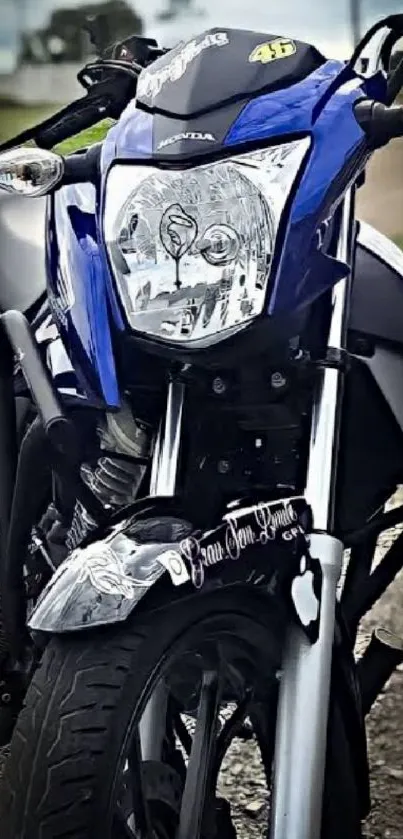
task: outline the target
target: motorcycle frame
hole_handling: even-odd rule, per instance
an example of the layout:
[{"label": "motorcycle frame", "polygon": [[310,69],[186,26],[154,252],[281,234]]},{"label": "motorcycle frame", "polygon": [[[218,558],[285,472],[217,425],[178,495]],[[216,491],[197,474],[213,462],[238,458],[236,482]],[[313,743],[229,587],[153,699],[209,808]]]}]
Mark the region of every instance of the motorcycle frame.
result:
[{"label": "motorcycle frame", "polygon": [[[356,228],[355,215],[355,184],[345,196],[342,208],[337,253],[338,259],[350,266],[350,274],[333,289],[332,313],[327,343],[332,362],[321,366],[313,405],[306,488],[306,496],[312,508],[314,527],[311,537],[311,550],[322,564],[323,580],[319,640],[312,646],[296,627],[291,627],[284,653],[276,738],[274,798],[271,839],[317,839],[320,835],[333,645],[336,626],[335,616],[338,582],[342,564],[343,547],[352,545],[363,550],[360,562],[353,565],[344,588],[342,602],[353,635],[362,616],[378,600],[403,566],[403,553],[398,539],[373,574],[370,567],[375,535],[403,521],[403,508],[380,516],[356,533],[337,539],[334,534],[334,514],[345,367],[334,363],[335,356],[341,359],[346,350],[350,292],[353,279]],[[76,476],[66,470],[60,450],[67,454],[72,444],[69,427],[55,387],[49,377],[44,363],[38,363],[38,347],[23,315],[8,311],[0,317],[0,613],[9,649],[14,655],[18,674],[26,642],[24,590],[15,584],[15,571],[8,560],[12,533],[12,510],[18,499],[17,469],[22,464],[17,449],[17,427],[14,390],[14,356],[18,359],[48,437],[57,438],[51,443],[60,453],[53,466],[63,479],[77,488]],[[157,496],[174,496],[178,479],[183,406],[185,398],[184,384],[170,381],[166,409],[154,450],[150,494]],[[403,656],[401,650],[392,650],[385,666],[385,646],[379,643],[371,646],[359,669],[360,679],[364,691],[363,706],[366,711]],[[152,697],[144,713],[140,729],[143,760],[158,759],[162,741],[162,722],[165,718],[166,695],[163,689]],[[372,61],[371,68],[379,63],[379,54]]]}]

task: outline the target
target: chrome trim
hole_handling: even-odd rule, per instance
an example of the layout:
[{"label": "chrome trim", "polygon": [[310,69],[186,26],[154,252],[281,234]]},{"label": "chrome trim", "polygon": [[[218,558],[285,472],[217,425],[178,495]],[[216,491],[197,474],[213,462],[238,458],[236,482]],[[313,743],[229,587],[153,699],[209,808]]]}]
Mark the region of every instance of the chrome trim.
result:
[{"label": "chrome trim", "polygon": [[[161,423],[155,444],[152,464],[150,486],[150,496],[161,496],[172,497],[176,491],[179,463],[184,397],[184,384],[172,380],[168,385],[167,403],[165,416]],[[162,680],[154,691],[143,713],[139,726],[142,757],[143,761],[155,760],[160,762],[166,726],[165,722],[166,718],[168,695],[165,684]]]},{"label": "chrome trim", "polygon": [[166,733],[166,720],[169,692],[164,681],[160,681],[157,685],[152,694],[146,706],[141,718],[139,725],[139,734],[141,746],[142,761],[161,761],[162,750]]},{"label": "chrome trim", "polygon": [[[320,560],[323,574],[319,636],[318,641],[312,645],[301,631],[293,627],[290,632],[284,655],[276,732],[274,796],[271,839],[319,839],[321,831],[322,805],[327,738],[327,728],[337,586],[342,567],[343,545],[328,533],[333,529],[341,408],[343,392],[343,371],[326,367],[320,372],[312,413],[310,446],[307,476],[306,497],[311,506],[315,531],[311,537],[311,553]],[[328,348],[344,350],[346,340],[351,281],[351,274],[334,288],[332,316],[328,339]],[[343,203],[337,258],[351,266],[353,258],[353,237],[355,233],[354,210],[354,187],[346,196]]]},{"label": "chrome trim", "polygon": [[321,832],[322,803],[327,739],[327,729],[337,586],[342,567],[343,545],[329,534],[312,534],[311,547],[314,556],[320,557],[323,577],[319,639],[314,646],[297,626],[291,629],[285,654],[281,682],[276,734],[275,778],[272,835],[273,839],[319,839]]},{"label": "chrome trim", "polygon": [[168,388],[167,406],[164,419],[160,426],[155,445],[152,465],[150,485],[150,496],[174,496],[176,489],[176,484],[179,465],[179,454],[181,438],[183,404],[184,400],[184,384],[174,381],[170,381]]},{"label": "chrome trim", "polygon": [[[312,509],[315,529],[332,533],[334,518],[335,490],[341,405],[344,386],[344,375],[337,369],[323,368],[317,386],[312,416],[311,431],[306,490],[306,498]],[[332,313],[328,341],[328,348],[343,350],[346,345],[347,328],[351,287],[351,274],[333,288]],[[341,261],[351,265],[353,248],[354,220],[354,189],[345,196],[340,231],[337,258]]]}]

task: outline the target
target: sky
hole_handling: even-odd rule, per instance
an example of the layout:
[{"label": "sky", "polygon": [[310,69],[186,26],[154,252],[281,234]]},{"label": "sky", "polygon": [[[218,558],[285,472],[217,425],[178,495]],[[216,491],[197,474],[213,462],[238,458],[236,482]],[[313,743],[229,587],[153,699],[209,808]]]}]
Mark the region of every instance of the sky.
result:
[{"label": "sky", "polygon": [[[147,33],[167,45],[213,26],[242,28],[299,38],[314,44],[328,56],[346,58],[351,50],[350,0],[194,0],[194,5],[205,12],[201,17],[190,16],[182,18],[180,23],[162,25],[156,21],[156,13],[167,6],[169,0],[129,0],[145,20]],[[6,72],[11,69],[15,57],[18,40],[18,31],[22,20],[25,28],[35,29],[44,25],[51,11],[58,6],[79,5],[81,0],[0,0],[0,72]],[[364,31],[376,20],[390,13],[403,11],[401,0],[361,0],[363,27]]]}]

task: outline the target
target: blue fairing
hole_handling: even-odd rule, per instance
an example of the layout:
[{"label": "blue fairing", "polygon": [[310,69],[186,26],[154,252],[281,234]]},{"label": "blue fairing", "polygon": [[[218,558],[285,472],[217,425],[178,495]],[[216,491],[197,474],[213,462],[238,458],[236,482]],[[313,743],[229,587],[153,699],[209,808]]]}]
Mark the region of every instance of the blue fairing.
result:
[{"label": "blue fairing", "polygon": [[[245,143],[266,140],[272,142],[278,137],[282,142],[287,135],[310,134],[313,141],[309,160],[291,208],[285,236],[279,244],[268,308],[269,314],[292,310],[307,304],[346,275],[346,266],[318,251],[316,232],[322,221],[332,214],[349,184],[366,160],[368,153],[364,135],[354,116],[353,107],[355,102],[364,95],[376,95],[379,100],[383,99],[385,83],[381,76],[363,82],[344,62],[329,61],[299,83],[255,99],[247,104],[227,134],[225,146],[238,146]],[[134,102],[129,105],[120,121],[110,132],[105,145],[102,163],[104,185],[110,164],[120,159],[132,160],[151,159],[153,154],[153,115],[137,110]]]},{"label": "blue fairing", "polygon": [[[47,259],[48,263],[48,288],[49,300],[66,349],[76,372],[79,385],[92,404],[112,409],[120,406],[120,398],[112,345],[112,329],[121,330],[124,326],[109,270],[102,238],[99,234],[98,221],[102,216],[102,201],[97,213],[97,198],[95,189],[90,185],[64,187],[53,199],[48,224]],[[117,149],[130,144],[130,137],[133,115],[128,108],[117,126],[110,131],[104,143],[103,154],[104,166],[110,164],[119,153]],[[147,131],[145,115],[136,112],[137,140],[137,156],[151,153],[151,130],[149,134],[150,140],[147,145]],[[74,301],[72,305],[64,305],[62,290],[66,285],[71,285]]]},{"label": "blue fairing", "polygon": [[117,408],[120,402],[111,336],[111,313],[115,310],[110,305],[109,277],[103,252],[100,248],[96,217],[96,202],[95,189],[90,185],[64,187],[53,199],[48,228],[48,287],[49,301],[64,343],[77,375],[79,385],[93,404]]},{"label": "blue fairing", "polygon": [[104,142],[101,165],[102,173],[106,174],[111,164],[120,158],[148,159],[152,157],[153,145],[153,118],[151,114],[136,109],[136,104],[133,100],[124,111],[119,121],[109,132]]},{"label": "blue fairing", "polygon": [[[335,206],[367,157],[368,151],[364,135],[354,116],[353,105],[363,95],[362,82],[350,68],[339,62],[329,61],[314,73],[290,89],[283,90],[271,95],[260,97],[246,106],[226,137],[227,146],[301,132],[309,132],[313,139],[311,154],[293,203],[287,226],[285,241],[272,283],[272,291],[269,302],[269,314],[291,310],[309,302],[346,275],[347,267],[321,253],[318,249],[316,233],[321,222],[333,213]],[[379,78],[377,94],[382,99],[384,82]]]},{"label": "blue fairing", "polygon": [[[228,132],[224,145],[235,149],[248,143],[284,141],[288,136],[310,134],[312,141],[309,159],[288,211],[288,218],[277,243],[268,308],[269,315],[292,310],[306,305],[347,273],[347,267],[321,252],[316,234],[321,223],[333,214],[345,191],[369,156],[365,138],[354,117],[353,108],[355,101],[364,95],[374,96],[382,101],[386,84],[381,76],[364,81],[342,62],[328,61],[300,83],[257,98],[246,105]],[[111,329],[122,329],[123,325],[100,234],[106,179],[110,166],[118,160],[151,161],[153,155],[153,116],[136,108],[132,101],[104,141],[101,164],[100,202],[98,208],[95,190],[91,187],[66,187],[56,196],[49,229],[49,284],[50,300],[68,352],[84,391],[93,402],[113,408],[119,406],[119,391],[112,348]],[[67,283],[71,285],[74,301],[62,311],[61,290]]]}]

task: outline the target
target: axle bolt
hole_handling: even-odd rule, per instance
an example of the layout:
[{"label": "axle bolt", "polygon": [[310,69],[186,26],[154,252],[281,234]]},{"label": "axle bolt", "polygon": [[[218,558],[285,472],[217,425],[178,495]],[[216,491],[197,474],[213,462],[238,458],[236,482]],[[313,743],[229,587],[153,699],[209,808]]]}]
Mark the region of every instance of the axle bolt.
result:
[{"label": "axle bolt", "polygon": [[271,379],[271,385],[274,389],[278,389],[282,388],[286,385],[287,381],[281,372],[276,372],[272,374]]},{"label": "axle bolt", "polygon": [[227,388],[227,385],[225,381],[220,377],[216,377],[213,381],[212,386],[213,392],[217,395],[222,395],[226,392]]}]

